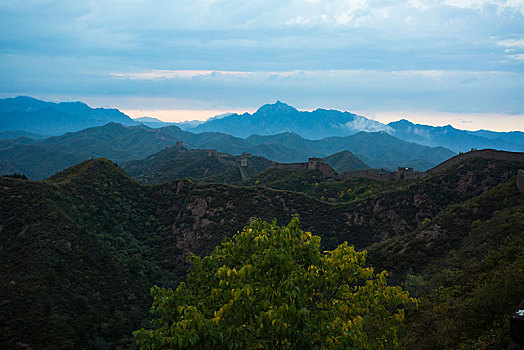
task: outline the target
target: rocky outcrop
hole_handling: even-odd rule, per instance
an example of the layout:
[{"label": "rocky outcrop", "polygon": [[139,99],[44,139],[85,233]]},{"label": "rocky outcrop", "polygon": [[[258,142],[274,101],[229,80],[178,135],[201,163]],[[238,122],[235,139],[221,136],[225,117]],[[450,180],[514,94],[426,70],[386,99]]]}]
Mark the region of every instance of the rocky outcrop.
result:
[{"label": "rocky outcrop", "polygon": [[519,170],[519,171],[517,175],[517,187],[521,193],[524,193],[524,170]]}]

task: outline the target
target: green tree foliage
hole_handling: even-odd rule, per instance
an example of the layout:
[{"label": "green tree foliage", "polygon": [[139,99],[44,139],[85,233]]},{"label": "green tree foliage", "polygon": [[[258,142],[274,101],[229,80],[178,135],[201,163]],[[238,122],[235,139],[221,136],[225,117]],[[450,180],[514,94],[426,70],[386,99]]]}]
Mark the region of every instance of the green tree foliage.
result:
[{"label": "green tree foliage", "polygon": [[153,321],[154,329],[142,329],[134,333],[141,348],[147,349],[164,348],[217,348],[240,349],[269,348],[390,348],[398,347],[397,330],[404,317],[404,305],[416,301],[399,287],[386,286],[386,271],[375,274],[372,267],[364,267],[366,252],[358,252],[345,242],[332,251],[320,252],[320,238],[300,229],[298,218],[294,217],[288,225],[280,227],[257,219],[232,239],[226,240],[207,257],[190,256],[192,267],[185,283],[181,283],[175,290],[155,287],[151,290],[154,298],[153,309],[158,318]]}]

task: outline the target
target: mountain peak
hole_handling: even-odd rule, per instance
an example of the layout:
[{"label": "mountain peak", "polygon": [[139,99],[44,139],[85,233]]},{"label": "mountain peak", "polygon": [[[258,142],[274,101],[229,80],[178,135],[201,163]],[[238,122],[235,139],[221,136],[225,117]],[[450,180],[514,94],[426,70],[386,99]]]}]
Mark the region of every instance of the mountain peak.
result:
[{"label": "mountain peak", "polygon": [[411,126],[416,125],[411,122],[410,121],[403,118],[404,119],[397,120],[399,121],[394,121],[387,124],[389,126]]},{"label": "mountain peak", "polygon": [[273,104],[266,104],[260,107],[255,114],[264,113],[284,113],[297,112],[297,109],[289,105],[278,100]]}]

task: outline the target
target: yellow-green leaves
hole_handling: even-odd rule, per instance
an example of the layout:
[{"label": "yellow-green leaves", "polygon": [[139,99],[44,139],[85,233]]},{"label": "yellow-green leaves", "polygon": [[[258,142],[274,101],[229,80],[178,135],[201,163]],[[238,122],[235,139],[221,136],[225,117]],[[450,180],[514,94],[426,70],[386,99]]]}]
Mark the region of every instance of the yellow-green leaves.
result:
[{"label": "yellow-green leaves", "polygon": [[332,251],[320,252],[320,238],[300,229],[298,219],[294,217],[288,226],[283,226],[255,220],[231,240],[226,240],[207,257],[191,259],[193,266],[185,282],[175,290],[159,288],[153,289],[154,303],[153,307],[158,317],[154,322],[154,329],[134,332],[138,342],[142,348],[212,348],[223,349],[324,348],[385,348],[397,345],[397,327],[404,318],[403,305],[412,301],[407,294],[398,287],[387,287],[385,271],[376,275],[372,268],[365,267],[365,252],[358,252],[346,242]]}]

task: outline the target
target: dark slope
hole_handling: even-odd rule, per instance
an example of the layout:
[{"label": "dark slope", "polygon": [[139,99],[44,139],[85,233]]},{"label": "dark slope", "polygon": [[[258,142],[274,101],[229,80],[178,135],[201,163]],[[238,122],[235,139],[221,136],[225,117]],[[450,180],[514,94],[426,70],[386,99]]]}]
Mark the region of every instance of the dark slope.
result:
[{"label": "dark slope", "polygon": [[[294,133],[285,133],[276,135],[264,136],[252,135],[245,140],[251,144],[277,144],[306,153],[310,157],[325,157],[338,152],[348,150],[370,166],[374,168],[382,168],[395,169],[399,166],[405,166],[412,167],[417,170],[424,170],[430,168],[431,164],[435,165],[454,155],[452,151],[442,147],[430,147],[403,141],[384,132],[360,132],[353,135],[344,137],[330,137],[319,140],[307,140]],[[293,159],[292,162],[305,161],[305,159]]]},{"label": "dark slope", "polygon": [[285,137],[293,134],[289,133],[285,133],[281,135],[276,135],[269,138],[258,138],[254,136],[244,139],[227,134],[218,132],[204,132],[196,134],[182,130],[175,126],[158,129],[183,142],[188,148],[211,149],[215,149],[221,152],[238,155],[244,152],[250,153],[267,158],[274,161],[281,162],[293,162],[306,161],[308,157],[312,157],[315,153],[311,153],[311,146],[306,150],[300,147],[309,141],[299,137],[298,138],[304,142],[299,143],[293,142]]},{"label": "dark slope", "polygon": [[4,139],[0,139],[0,150],[8,149],[13,147],[33,144],[38,142],[39,140],[33,138],[21,136],[20,137],[14,138]]},{"label": "dark slope", "polygon": [[426,349],[433,348],[506,348],[508,340],[509,316],[524,297],[524,276],[522,269],[524,265],[524,194],[518,191],[514,178],[465,202],[448,206],[436,215],[428,219],[415,231],[386,240],[369,248],[370,260],[379,268],[386,268],[393,271],[398,281],[404,281],[411,293],[419,297],[422,301],[419,309],[413,312],[409,322],[412,331],[405,340],[405,347]]},{"label": "dark slope", "polygon": [[2,247],[0,258],[0,275],[3,281],[0,290],[2,302],[0,347],[8,349],[28,346],[35,348],[91,348],[93,344],[130,344],[130,331],[140,326],[147,313],[149,287],[169,276],[167,271],[160,272],[158,260],[151,257],[157,255],[150,246],[157,236],[154,227],[149,224],[149,215],[153,210],[150,202],[140,200],[149,196],[147,189],[138,186],[108,161],[98,160],[84,163],[58,175],[45,183],[41,183],[0,178],[1,214],[0,239]]},{"label": "dark slope", "polygon": [[10,130],[6,131],[0,131],[0,140],[13,139],[21,138],[25,138],[36,139],[34,140],[45,138],[41,135],[40,135],[20,130]]},{"label": "dark slope", "polygon": [[331,137],[317,142],[319,149],[325,152],[328,148],[334,150],[349,150],[371,167],[379,169],[381,168],[394,169],[400,166],[412,167],[417,170],[424,170],[431,167],[429,164],[434,162],[439,163],[455,154],[444,147],[428,147],[413,143],[403,141],[384,132],[378,132],[372,133],[360,132],[352,136],[346,137]]},{"label": "dark slope", "polygon": [[[264,188],[195,183],[186,179],[152,187],[139,185],[108,160],[92,160],[73,167],[43,182],[24,181],[0,177],[0,240],[2,247],[0,258],[1,299],[2,303],[0,347],[12,348],[19,342],[35,348],[56,348],[65,344],[75,348],[124,344],[130,341],[130,330],[140,328],[150,304],[148,288],[154,284],[173,285],[185,271],[185,253],[207,254],[226,235],[233,235],[254,217],[270,220],[276,217],[281,224],[287,222],[293,214],[298,214],[305,229],[321,235],[327,250],[346,240],[360,249],[387,239],[407,235],[423,227],[424,218],[436,218],[443,211],[451,209],[490,190],[502,182],[512,180],[521,164],[483,159],[469,159],[431,177],[410,181],[393,182],[387,187],[358,200],[337,204],[331,204],[302,193]],[[478,208],[496,203],[498,211],[511,210],[512,200],[508,201],[495,199],[478,203]],[[520,222],[514,222],[516,229],[522,231]],[[394,271],[394,277],[402,276],[401,272]]]}]

